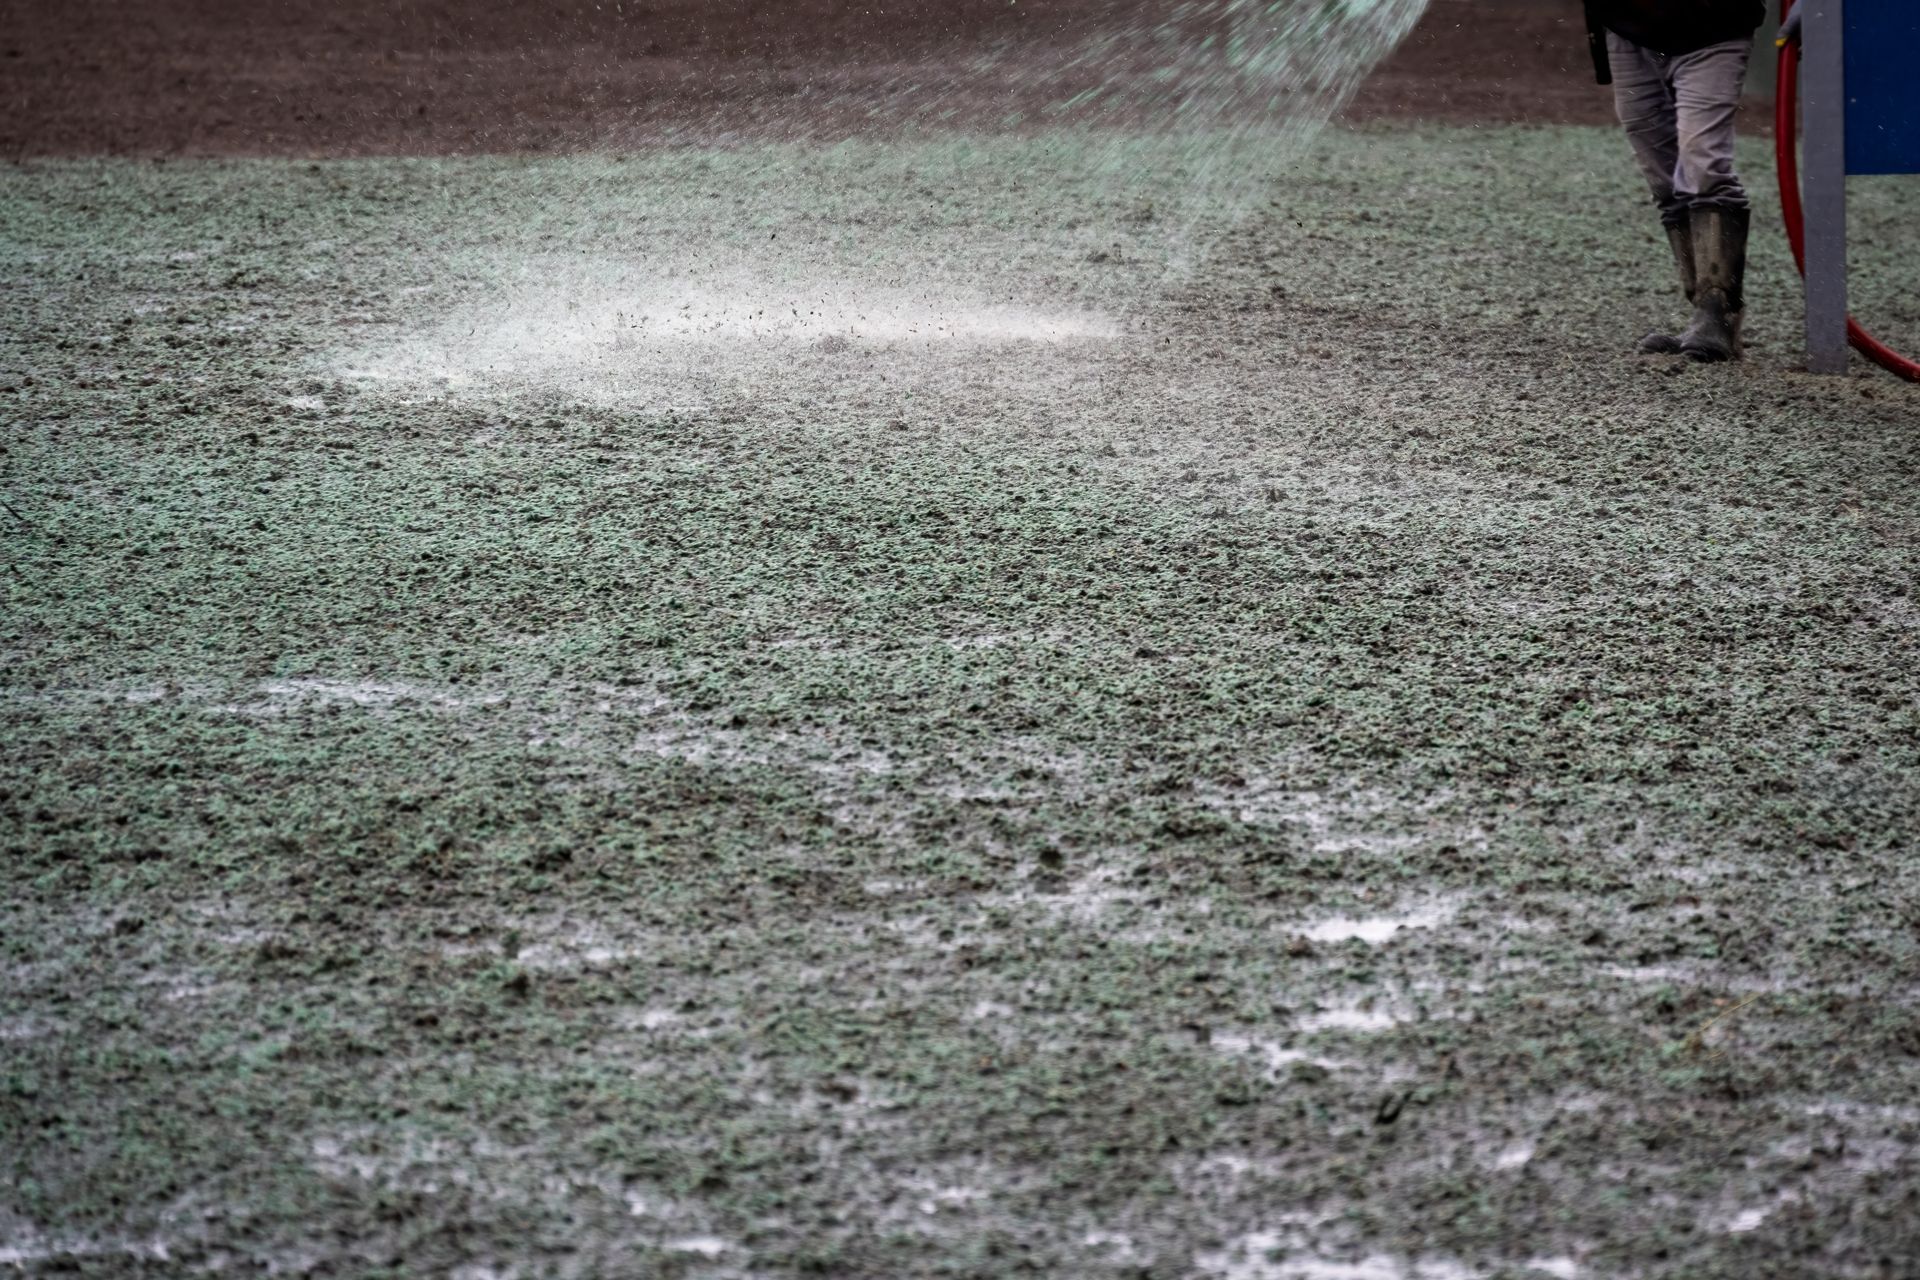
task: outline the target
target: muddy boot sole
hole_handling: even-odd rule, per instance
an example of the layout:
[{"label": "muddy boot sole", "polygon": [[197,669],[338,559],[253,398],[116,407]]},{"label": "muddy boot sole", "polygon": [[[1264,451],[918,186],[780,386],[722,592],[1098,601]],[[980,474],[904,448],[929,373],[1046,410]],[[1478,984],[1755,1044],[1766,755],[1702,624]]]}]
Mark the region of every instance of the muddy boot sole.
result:
[{"label": "muddy boot sole", "polygon": [[1702,363],[1715,363],[1740,359],[1742,354],[1739,329],[1739,315],[1727,311],[1724,298],[1715,291],[1704,296],[1692,322],[1678,342],[1679,349],[1691,360]]}]

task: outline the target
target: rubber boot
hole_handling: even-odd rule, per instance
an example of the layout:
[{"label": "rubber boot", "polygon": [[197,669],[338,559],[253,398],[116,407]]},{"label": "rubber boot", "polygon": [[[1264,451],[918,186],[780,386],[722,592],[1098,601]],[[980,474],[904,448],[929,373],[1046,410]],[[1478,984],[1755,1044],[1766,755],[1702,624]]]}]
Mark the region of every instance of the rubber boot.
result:
[{"label": "rubber boot", "polygon": [[[1689,223],[1683,222],[1677,225],[1668,225],[1666,229],[1684,297],[1690,305],[1695,301],[1696,279],[1692,231]],[[1680,354],[1682,350],[1680,336],[1656,330],[1648,334],[1640,341],[1637,349],[1642,354]]]},{"label": "rubber boot", "polygon": [[1744,301],[1743,286],[1749,213],[1747,209],[1696,208],[1690,212],[1696,271],[1695,311],[1691,323],[1681,337],[1681,348],[1690,359],[1706,362],[1740,359]]}]

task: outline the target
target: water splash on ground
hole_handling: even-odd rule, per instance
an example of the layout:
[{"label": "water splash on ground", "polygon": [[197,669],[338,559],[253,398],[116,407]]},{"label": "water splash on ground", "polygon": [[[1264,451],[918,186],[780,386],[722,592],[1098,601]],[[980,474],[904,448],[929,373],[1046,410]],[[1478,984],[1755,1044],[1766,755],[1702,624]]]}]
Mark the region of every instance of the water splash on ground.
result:
[{"label": "water splash on ground", "polygon": [[962,359],[1003,348],[1106,341],[1122,335],[1124,326],[1098,310],[1031,306],[997,301],[952,285],[921,291],[788,268],[759,274],[749,270],[662,278],[615,258],[526,273],[522,280],[449,316],[412,340],[367,351],[341,367],[348,378],[372,385],[387,383],[458,396],[497,387],[559,385],[585,396],[694,409],[716,394],[792,372],[793,362],[881,356],[908,359],[937,351],[943,358]]},{"label": "water splash on ground", "polygon": [[[716,394],[761,395],[781,382],[792,359],[860,353],[948,360],[987,350],[1120,338],[1151,300],[1183,280],[1416,22],[1428,0],[1112,0],[1037,5],[1026,40],[985,49],[935,49],[902,64],[873,107],[874,136],[950,124],[940,135],[890,150],[842,136],[798,145],[726,147],[674,163],[616,169],[593,155],[552,164],[531,175],[542,214],[522,245],[482,245],[481,288],[458,297],[432,287],[413,306],[434,308],[426,328],[377,348],[342,353],[333,368],[351,378],[433,394],[469,395],[527,387],[661,408],[699,407]],[[1007,195],[1038,184],[1060,190],[1055,226],[1013,225],[1006,217]],[[1005,100],[1002,112],[957,109],[960,89]],[[631,192],[623,219],[605,220],[604,188]],[[847,162],[845,142],[872,149]]]}]

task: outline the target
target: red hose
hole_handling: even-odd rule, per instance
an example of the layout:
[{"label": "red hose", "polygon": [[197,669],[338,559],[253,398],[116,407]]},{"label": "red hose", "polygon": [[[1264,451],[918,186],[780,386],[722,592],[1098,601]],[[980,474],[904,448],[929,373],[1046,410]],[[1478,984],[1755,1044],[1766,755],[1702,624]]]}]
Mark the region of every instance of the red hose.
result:
[{"label": "red hose", "polygon": [[[1797,75],[1800,51],[1797,42],[1789,41],[1781,46],[1778,57],[1778,82],[1775,109],[1776,158],[1783,218],[1797,268],[1804,275],[1804,221],[1797,164]],[[1905,380],[1920,382],[1920,363],[1899,354],[1869,334],[1851,315],[1846,322],[1849,344],[1882,368]],[[1795,0],[1782,0],[1781,16],[1783,23],[1791,12]]]}]

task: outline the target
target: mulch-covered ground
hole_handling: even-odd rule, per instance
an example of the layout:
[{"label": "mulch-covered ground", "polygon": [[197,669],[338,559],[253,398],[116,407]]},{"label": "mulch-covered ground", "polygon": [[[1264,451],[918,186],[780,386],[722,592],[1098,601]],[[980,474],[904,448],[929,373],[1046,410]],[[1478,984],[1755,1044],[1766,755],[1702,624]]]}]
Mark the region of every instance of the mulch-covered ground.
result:
[{"label": "mulch-covered ground", "polygon": [[[1823,380],[1799,371],[1797,288],[1753,146],[1741,159],[1759,194],[1746,362],[1714,368],[1628,354],[1681,307],[1617,128],[1366,120],[1316,136],[890,126],[832,147],[664,99],[631,150],[581,142],[586,99],[550,87],[597,39],[612,77],[644,59],[873,67],[863,12],[837,6],[777,51],[665,17],[657,56],[564,12],[541,30],[581,33],[512,63],[514,20],[374,5],[409,40],[384,52],[291,7],[196,27],[190,14],[15,23],[35,156],[0,175],[0,1270],[121,1276],[1227,1277],[1231,1280],[1736,1280],[1920,1274],[1920,661],[1920,391],[1869,371]],[[1920,346],[1919,191],[1882,181],[1855,190],[1856,305],[1904,346]],[[113,111],[46,66],[77,30],[151,91]],[[557,131],[551,155],[461,73],[491,48]],[[1360,98],[1455,74],[1415,56],[1463,40],[1444,2]],[[206,92],[162,85],[196,46],[202,86],[261,86],[218,125]],[[1513,6],[1515,56],[1567,34],[1546,6]],[[961,32],[926,17],[921,48],[1030,20],[981,9]],[[335,94],[310,113],[288,76]]]}]

